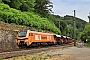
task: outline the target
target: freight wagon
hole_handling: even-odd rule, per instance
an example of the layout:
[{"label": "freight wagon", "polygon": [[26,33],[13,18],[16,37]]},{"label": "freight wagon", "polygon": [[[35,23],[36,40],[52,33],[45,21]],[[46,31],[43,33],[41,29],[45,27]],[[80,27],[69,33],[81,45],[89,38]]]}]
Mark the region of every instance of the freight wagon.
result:
[{"label": "freight wagon", "polygon": [[61,37],[64,37],[60,35],[56,35],[55,33],[54,38],[56,42],[54,42],[58,45],[62,44],[63,42],[63,38]]}]

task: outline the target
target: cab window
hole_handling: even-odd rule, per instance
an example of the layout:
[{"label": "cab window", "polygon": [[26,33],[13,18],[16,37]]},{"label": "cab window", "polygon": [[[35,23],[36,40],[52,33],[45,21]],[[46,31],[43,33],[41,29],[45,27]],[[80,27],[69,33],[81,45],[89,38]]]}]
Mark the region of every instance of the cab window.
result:
[{"label": "cab window", "polygon": [[33,36],[33,33],[29,33],[29,36]]},{"label": "cab window", "polygon": [[25,37],[27,33],[27,31],[26,30],[22,30],[21,32],[20,30],[19,37]]}]

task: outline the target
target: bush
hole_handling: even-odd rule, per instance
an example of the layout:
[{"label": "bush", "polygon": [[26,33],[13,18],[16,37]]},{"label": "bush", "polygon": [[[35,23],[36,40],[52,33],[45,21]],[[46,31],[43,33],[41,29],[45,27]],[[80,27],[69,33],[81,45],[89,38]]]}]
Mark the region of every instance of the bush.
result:
[{"label": "bush", "polygon": [[39,29],[48,30],[55,33],[60,34],[60,31],[59,30],[53,23],[49,22],[50,21],[46,18],[45,18],[42,17],[42,19],[39,15],[32,12],[22,12],[19,10],[14,9],[9,7],[8,5],[1,3],[0,4],[0,20],[5,22],[8,23],[15,23],[19,25],[25,25],[30,27],[34,27]]}]

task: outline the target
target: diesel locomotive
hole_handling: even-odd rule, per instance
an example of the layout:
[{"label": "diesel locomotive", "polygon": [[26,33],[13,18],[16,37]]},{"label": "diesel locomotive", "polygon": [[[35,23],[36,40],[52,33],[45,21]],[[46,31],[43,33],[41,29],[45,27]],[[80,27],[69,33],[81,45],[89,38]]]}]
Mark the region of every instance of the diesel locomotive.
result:
[{"label": "diesel locomotive", "polygon": [[40,32],[33,31],[27,30],[22,30],[18,33],[16,42],[19,47],[27,46],[25,47],[32,46],[36,46],[47,45],[51,45],[58,44],[59,45],[65,43],[69,43],[73,42],[72,38],[68,37],[55,34],[48,33]]}]

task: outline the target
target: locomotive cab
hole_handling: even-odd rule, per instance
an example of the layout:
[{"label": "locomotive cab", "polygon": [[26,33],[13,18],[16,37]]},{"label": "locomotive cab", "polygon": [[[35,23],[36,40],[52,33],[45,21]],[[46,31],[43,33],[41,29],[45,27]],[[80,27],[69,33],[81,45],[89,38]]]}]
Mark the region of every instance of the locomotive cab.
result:
[{"label": "locomotive cab", "polygon": [[28,31],[26,30],[22,30],[18,33],[17,40],[16,42],[19,47],[26,46],[27,46],[28,40]]}]

